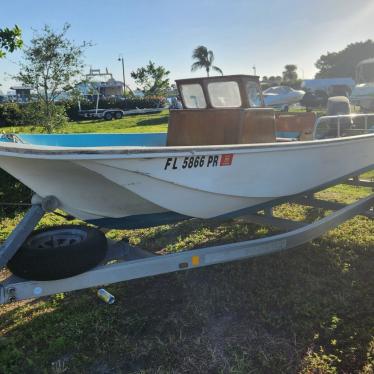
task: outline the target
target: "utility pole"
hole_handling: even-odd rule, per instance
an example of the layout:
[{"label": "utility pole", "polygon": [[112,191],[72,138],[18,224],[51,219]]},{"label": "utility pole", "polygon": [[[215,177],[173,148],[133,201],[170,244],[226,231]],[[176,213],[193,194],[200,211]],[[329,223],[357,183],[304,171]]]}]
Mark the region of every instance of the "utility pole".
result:
[{"label": "utility pole", "polygon": [[122,55],[120,55],[118,59],[122,64],[122,72],[123,78],[124,92],[124,96],[126,96],[126,90],[125,75],[124,64],[124,60]]},{"label": "utility pole", "polygon": [[257,75],[256,72],[256,67],[254,64],[252,68],[253,70],[253,72],[255,76]]}]

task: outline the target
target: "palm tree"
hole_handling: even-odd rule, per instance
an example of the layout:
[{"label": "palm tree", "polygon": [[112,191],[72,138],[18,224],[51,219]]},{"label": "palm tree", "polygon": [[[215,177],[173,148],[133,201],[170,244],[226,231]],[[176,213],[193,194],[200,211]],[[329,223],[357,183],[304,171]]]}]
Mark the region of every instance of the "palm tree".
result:
[{"label": "palm tree", "polygon": [[213,65],[214,59],[214,55],[212,51],[207,49],[205,46],[199,46],[193,50],[192,58],[197,61],[192,64],[191,69],[191,71],[195,71],[199,69],[205,68],[205,69],[209,78],[209,73],[211,69],[223,75],[223,74],[222,70],[218,67]]},{"label": "palm tree", "polygon": [[292,82],[296,81],[298,77],[297,72],[297,66],[293,64],[287,64],[289,65],[285,65],[285,70],[283,73],[283,80],[285,81]]}]

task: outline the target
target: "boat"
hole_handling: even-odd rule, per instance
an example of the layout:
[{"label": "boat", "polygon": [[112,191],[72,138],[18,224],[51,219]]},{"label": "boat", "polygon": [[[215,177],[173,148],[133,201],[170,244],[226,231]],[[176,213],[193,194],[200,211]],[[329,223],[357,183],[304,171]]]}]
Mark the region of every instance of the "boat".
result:
[{"label": "boat", "polygon": [[[185,79],[176,81],[184,109],[170,110],[168,133],[127,134],[4,134],[0,140],[0,167],[19,180],[42,198],[53,196],[58,200],[60,208],[72,216],[101,227],[116,228],[137,228],[172,222],[190,218],[203,218],[228,217],[246,209],[258,209],[291,196],[308,192],[372,169],[374,165],[374,131],[366,127],[365,131],[357,131],[352,135],[345,130],[345,136],[330,137],[325,139],[318,136],[310,140],[277,138],[277,128],[273,109],[265,108],[258,77],[243,75]],[[318,135],[317,128],[312,131]]]},{"label": "boat", "polygon": [[265,105],[270,107],[277,108],[287,111],[291,105],[295,104],[301,101],[305,95],[305,91],[301,90],[296,90],[290,87],[286,86],[275,86],[267,89],[263,91],[264,101]]},{"label": "boat", "polygon": [[152,108],[140,108],[136,107],[135,109],[123,110],[119,108],[113,108],[99,109],[98,107],[95,109],[79,110],[78,115],[84,118],[92,118],[109,120],[116,119],[120,119],[124,116],[135,115],[154,114],[159,113],[167,108],[162,107]]},{"label": "boat", "polygon": [[[312,193],[342,182],[372,188],[374,182],[358,178],[360,173],[374,168],[374,115],[362,115],[334,116],[316,118],[312,113],[275,115],[273,108],[265,108],[258,80],[255,76],[236,75],[232,76],[188,79],[176,81],[184,109],[170,110],[168,133],[132,134],[3,134],[0,139],[0,166],[34,191],[30,209],[0,247],[0,267],[7,266],[11,273],[0,284],[0,304],[123,281],[246,259],[256,256],[284,251],[310,241],[358,214],[373,218],[374,193],[348,205],[317,199]],[[287,231],[272,236],[161,255],[132,246],[125,242],[108,240],[101,228],[138,228],[176,222],[193,218],[234,218]],[[272,209],[283,202],[306,205],[335,211],[314,222],[305,223],[272,216]],[[96,225],[63,225],[34,229],[46,212],[55,212],[59,208],[75,217]]]}]

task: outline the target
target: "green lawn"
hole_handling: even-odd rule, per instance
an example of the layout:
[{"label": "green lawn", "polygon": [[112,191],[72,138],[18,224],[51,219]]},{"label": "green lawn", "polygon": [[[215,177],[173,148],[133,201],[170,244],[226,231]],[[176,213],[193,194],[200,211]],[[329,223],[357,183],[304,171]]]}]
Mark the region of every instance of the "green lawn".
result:
[{"label": "green lawn", "polygon": [[[119,120],[106,121],[96,120],[91,120],[71,122],[60,131],[62,133],[90,133],[94,132],[99,133],[122,133],[137,132],[141,133],[148,132],[163,132],[167,131],[168,116],[169,114],[168,109],[158,114],[126,116]],[[42,127],[24,126],[18,126],[16,127],[2,127],[0,130],[6,133],[28,133],[33,132],[37,133],[42,132]]]},{"label": "green lawn", "polygon": [[[62,294],[33,301],[20,302],[0,307],[0,373],[255,373],[355,373],[368,374],[374,371],[374,221],[363,217],[355,217],[317,240],[290,251],[239,262],[127,282],[105,287],[117,297],[114,305],[103,304],[95,295],[95,289]],[[197,247],[261,237],[278,231],[235,220],[217,223],[199,220],[141,230],[112,230],[106,235],[114,239],[126,239],[132,244],[162,253],[169,253]],[[164,114],[129,118],[120,121],[71,124],[78,131],[112,132],[166,129]],[[370,193],[370,189],[340,185],[318,193],[319,197],[333,201],[350,202]],[[326,214],[322,210],[285,204],[275,210],[276,215],[295,219],[312,221]],[[23,211],[1,211],[0,240],[4,240],[23,215]],[[12,198],[12,190],[20,194],[20,186],[8,179],[1,183],[2,197]],[[62,218],[48,213],[39,225],[46,226],[63,223]],[[365,178],[374,178],[373,172],[366,174]],[[0,277],[6,276],[7,271],[3,270]],[[137,121],[149,121],[146,125]]]}]

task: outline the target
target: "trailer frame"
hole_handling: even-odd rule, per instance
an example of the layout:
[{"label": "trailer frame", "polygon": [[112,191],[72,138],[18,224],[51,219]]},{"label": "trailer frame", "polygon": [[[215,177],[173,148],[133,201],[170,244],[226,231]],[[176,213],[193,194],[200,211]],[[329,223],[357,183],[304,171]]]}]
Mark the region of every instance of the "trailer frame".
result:
[{"label": "trailer frame", "polygon": [[[273,216],[272,209],[276,206],[286,202],[275,202],[273,206],[253,214],[245,214],[236,218],[261,225],[274,227],[290,231],[258,239],[183,251],[176,253],[164,255],[158,255],[138,247],[131,246],[125,241],[109,241],[109,248],[105,260],[98,266],[84,273],[68,278],[50,281],[41,281],[25,280],[13,275],[8,276],[4,281],[0,282],[0,304],[72,291],[135,279],[208,266],[216,264],[241,260],[291,249],[317,238],[326,232],[357,215],[362,215],[374,220],[374,192],[369,195],[351,204],[346,205],[316,198],[313,193],[307,194],[301,194],[290,198],[287,202],[310,206],[335,211],[328,216],[309,224],[294,221]],[[52,212],[58,208],[58,200],[52,196],[44,198],[34,196],[32,200],[32,206],[21,221],[0,248],[0,268],[6,265],[10,258],[14,255],[42,218],[46,212]],[[374,181],[362,180],[358,176],[345,180],[346,184],[364,187],[374,188]]]}]

